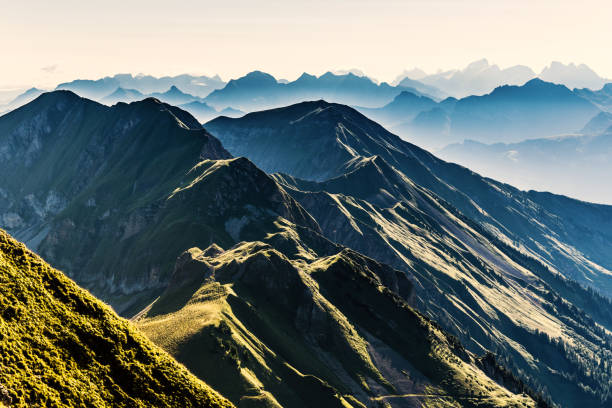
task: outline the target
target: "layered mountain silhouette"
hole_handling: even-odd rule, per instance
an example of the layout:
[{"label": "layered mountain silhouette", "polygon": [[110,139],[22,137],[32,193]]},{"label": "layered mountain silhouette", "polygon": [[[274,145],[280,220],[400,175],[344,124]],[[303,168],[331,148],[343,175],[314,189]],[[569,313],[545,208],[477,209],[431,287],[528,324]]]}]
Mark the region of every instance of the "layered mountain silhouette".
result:
[{"label": "layered mountain silhouette", "polygon": [[530,140],[518,143],[489,145],[471,141],[451,145],[440,151],[440,155],[447,160],[463,164],[491,177],[524,188],[551,191],[594,202],[605,203],[612,203],[612,191],[607,187],[612,166],[612,117],[606,113],[601,113],[585,127],[585,135]]},{"label": "layered mountain silhouette", "polygon": [[5,105],[0,105],[0,115],[24,105],[30,102],[44,92],[44,91],[37,88],[31,88],[20,94],[10,101]]},{"label": "layered mountain silhouette", "polygon": [[173,86],[177,87],[187,93],[195,95],[197,97],[204,97],[216,89],[222,88],[225,84],[217,75],[213,77],[188,75],[168,76],[158,78],[148,75],[117,74],[111,77],[106,77],[95,80],[77,80],[60,84],[55,88],[58,90],[69,90],[75,92],[81,96],[95,100],[99,100],[110,95],[119,88],[135,90],[143,94],[159,93],[164,92]]},{"label": "layered mountain silhouette", "polygon": [[[413,294],[410,276],[326,239],[323,228],[284,186],[245,158],[234,158],[186,112],[152,99],[107,107],[63,90],[43,95],[31,103],[0,118],[2,178],[2,224],[125,316],[135,315],[139,325],[157,342],[204,380],[210,381],[239,406],[363,406],[387,402],[392,404],[448,403],[465,406],[534,406],[539,397],[490,355],[480,357],[463,348],[460,342],[410,305]],[[158,363],[151,360],[144,366],[154,370]]]},{"label": "layered mountain silhouette", "polygon": [[[593,260],[606,269],[612,268],[612,260],[598,244],[599,238],[593,238],[592,247],[586,241],[560,229],[556,220],[572,212],[572,206],[586,205],[577,201],[567,208],[546,201],[546,196],[536,193],[527,193],[482,177],[462,167],[445,162],[390,133],[352,108],[323,101],[303,103],[284,108],[248,114],[240,119],[218,118],[206,124],[206,128],[218,137],[231,154],[248,156],[254,163],[269,173],[284,173],[302,179],[320,181],[340,176],[345,173],[349,163],[360,157],[379,156],[417,184],[432,191],[472,219],[486,223],[494,231],[513,241],[524,241],[527,248],[560,268],[571,259],[581,265],[585,274],[581,279],[577,273],[571,277],[588,284],[597,267],[590,269],[589,263]],[[585,228],[602,232],[607,230],[598,222],[591,223],[586,217],[573,217],[578,229]],[[547,238],[554,236],[577,250],[571,254],[558,252],[558,241]],[[597,288],[609,294],[610,284],[599,282]],[[608,207],[593,206],[593,214],[610,211]],[[534,217],[541,221],[537,227],[531,221]],[[575,256],[583,253],[581,261]],[[320,151],[326,152],[323,158]]]},{"label": "layered mountain silhouette", "polygon": [[612,83],[608,83],[598,90],[593,91],[593,90],[584,88],[580,89],[576,89],[574,92],[586,99],[590,101],[604,111],[610,112],[612,109]]},{"label": "layered mountain silhouette", "polygon": [[110,106],[122,102],[129,103],[141,100],[147,97],[141,92],[135,89],[127,89],[119,87],[108,95],[99,100],[104,104]]},{"label": "layered mountain silhouette", "polygon": [[118,317],[110,308],[99,301],[0,229],[0,349],[0,406],[22,407],[27,406],[166,407],[232,407],[230,403],[182,367],[138,331],[133,325]]},{"label": "layered mountain silhouette", "polygon": [[406,139],[429,149],[436,150],[452,143],[456,143],[468,139],[486,143],[503,142],[515,142],[533,138],[577,133],[594,117],[602,110],[588,99],[562,85],[555,85],[536,78],[521,86],[500,86],[489,94],[481,96],[471,96],[461,99],[448,98],[435,104],[412,95],[411,98],[398,96],[395,101],[379,109],[359,109],[363,113],[380,121]]},{"label": "layered mountain silhouette", "polygon": [[305,73],[293,82],[279,83],[272,75],[258,71],[253,71],[243,77],[229,81],[224,88],[213,92],[205,98],[206,102],[218,108],[223,108],[229,106],[246,111],[250,111],[286,105],[307,99],[317,99],[322,98],[347,104],[368,107],[376,107],[381,106],[389,102],[402,91],[407,90],[420,95],[419,91],[411,87],[397,86],[392,86],[386,83],[377,84],[368,77],[358,76],[352,73],[338,75],[328,72],[318,77]]}]

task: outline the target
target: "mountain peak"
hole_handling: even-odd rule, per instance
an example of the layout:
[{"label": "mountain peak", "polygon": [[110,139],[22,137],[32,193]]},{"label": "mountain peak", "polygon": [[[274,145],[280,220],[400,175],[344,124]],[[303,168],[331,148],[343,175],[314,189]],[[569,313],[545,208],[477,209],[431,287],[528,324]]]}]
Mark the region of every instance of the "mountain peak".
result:
[{"label": "mountain peak", "polygon": [[255,80],[270,82],[272,81],[277,82],[275,78],[275,77],[270,74],[264,72],[262,71],[256,70],[248,73],[243,77],[244,79]]},{"label": "mountain peak", "polygon": [[75,103],[75,102],[88,100],[81,97],[75,93],[71,91],[67,90],[54,90],[56,91],[47,92],[43,93],[34,100],[34,102],[38,101],[47,104]]},{"label": "mountain peak", "polygon": [[300,76],[295,82],[299,82],[316,80],[317,79],[316,76],[303,72]]},{"label": "mountain peak", "polygon": [[488,60],[485,57],[481,59],[473,62],[469,64],[468,65],[465,69],[467,71],[481,71],[487,68],[491,67]]},{"label": "mountain peak", "polygon": [[172,85],[168,90],[166,93],[167,94],[179,94],[183,95],[184,94],[176,85]]}]

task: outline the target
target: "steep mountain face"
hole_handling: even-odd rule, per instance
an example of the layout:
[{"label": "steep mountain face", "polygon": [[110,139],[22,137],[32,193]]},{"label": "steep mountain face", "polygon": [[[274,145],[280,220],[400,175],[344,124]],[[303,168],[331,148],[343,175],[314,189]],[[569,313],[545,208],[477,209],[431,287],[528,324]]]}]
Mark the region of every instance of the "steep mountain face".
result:
[{"label": "steep mountain face", "polygon": [[230,403],[191,374],[148,340],[129,323],[121,319],[108,307],[94,298],[0,229],[0,393],[0,405],[17,407],[38,406],[80,407],[85,406],[108,407],[232,407]]},{"label": "steep mountain face", "polygon": [[194,95],[198,97],[205,97],[213,91],[221,88],[226,84],[217,76],[212,77],[202,76],[194,76],[185,74],[171,77],[169,76],[159,78],[148,75],[117,74],[111,77],[107,77],[96,80],[77,80],[61,84],[57,86],[56,90],[69,90],[89,99],[99,100],[120,88],[137,90],[143,94],[160,93],[168,90],[171,86],[175,86],[186,92]]},{"label": "steep mountain face", "polygon": [[606,187],[609,183],[609,175],[612,170],[612,120],[602,113],[584,129],[594,132],[603,128],[611,130],[598,135],[582,136],[571,136],[558,138],[534,139],[518,143],[489,145],[471,141],[450,145],[439,152],[440,157],[450,161],[470,166],[473,170],[506,183],[510,183],[522,189],[533,189],[543,191],[549,191],[592,202],[612,204],[612,191]]},{"label": "steep mountain face", "polygon": [[[217,119],[206,125],[234,155],[246,155],[269,172],[285,172],[274,176],[317,221],[326,237],[407,273],[415,285],[413,304],[457,335],[471,351],[494,350],[536,388],[542,390],[563,406],[600,406],[605,399],[610,373],[605,365],[599,368],[599,356],[610,356],[612,340],[603,328],[611,329],[610,300],[564,277],[575,279],[610,296],[610,260],[605,249],[610,242],[612,208],[573,200],[550,194],[522,191],[477,175],[462,167],[446,163],[389,133],[350,108],[320,101],[300,104],[281,109],[250,114],[238,120]],[[316,155],[308,156],[315,145],[323,146]],[[315,164],[306,170],[305,165],[309,160]],[[580,381],[571,376],[580,371]],[[457,209],[479,223],[466,218]]]},{"label": "steep mountain face", "polygon": [[416,94],[421,95],[416,89],[399,86],[391,86],[386,83],[377,84],[367,77],[357,76],[351,73],[343,75],[337,75],[330,72],[318,77],[305,73],[294,81],[286,83],[280,83],[271,75],[258,71],[254,71],[241,78],[230,81],[225,88],[211,93],[204,101],[219,109],[231,106],[246,111],[250,111],[287,105],[305,100],[322,98],[347,104],[368,107],[379,107],[389,102],[402,91],[411,91]]},{"label": "steep mountain face", "polygon": [[[212,223],[217,219],[221,226],[218,230],[196,227],[201,207],[196,196],[174,191],[196,183],[207,169],[206,177],[218,177],[232,171],[248,173],[249,178],[265,176],[239,159],[210,169],[201,159],[230,159],[230,154],[187,113],[151,99],[129,105],[121,104],[109,108],[64,91],[47,94],[0,119],[0,183],[1,187],[0,218],[1,226],[9,230],[94,293],[110,303],[120,312],[138,302],[140,293],[143,298],[163,289],[177,255],[186,248],[195,245],[195,235],[206,241],[214,239],[225,246],[241,234],[226,231],[239,231],[253,219],[265,218],[266,212],[259,214],[256,206],[234,209],[226,195],[237,191],[210,192],[217,198],[216,213],[206,212],[200,215]],[[285,207],[272,185],[267,189],[270,206],[266,211],[280,211],[290,220],[293,208]],[[176,213],[177,217],[161,228],[158,223]],[[230,214],[238,220],[224,228]]]},{"label": "steep mountain face", "polygon": [[[346,249],[324,257],[311,250],[298,257],[286,255],[275,247],[261,242],[247,242],[225,250],[215,245],[203,250],[192,248],[177,260],[174,284],[137,318],[138,325],[155,341],[204,378],[214,378],[213,386],[223,390],[238,407],[308,407],[317,406],[334,407],[413,406],[533,406],[534,402],[528,396],[514,394],[491,380],[483,371],[483,361],[463,349],[458,342],[408,305],[404,299],[410,296],[412,286],[404,274]],[[506,373],[506,385],[518,392],[522,385]],[[498,367],[490,375],[505,376]]]},{"label": "steep mountain face", "polygon": [[[595,379],[587,380],[601,391],[593,393],[583,390],[560,372],[587,372],[574,356],[581,354],[589,361],[599,355],[610,355],[610,345],[604,345],[611,339],[597,328],[586,335],[582,327],[589,327],[600,305],[612,305],[609,301],[579,288],[503,244],[434,195],[413,183],[379,157],[355,161],[346,175],[321,182],[310,182],[280,175],[276,176],[308,212],[314,216],[328,238],[366,254],[406,272],[416,284],[411,302],[458,336],[469,349],[481,353],[489,349],[508,357],[508,364],[532,379],[532,386],[546,388],[555,401],[569,407],[588,400],[590,406],[599,406],[598,393],[606,389],[605,383]],[[562,343],[578,344],[561,351],[546,335]],[[573,303],[588,311],[568,308],[562,313],[559,308],[565,302]],[[606,327],[610,327],[612,315],[595,317]],[[602,369],[601,374],[607,378],[609,373]],[[549,350],[550,354],[542,354],[541,350]]]},{"label": "steep mountain face", "polygon": [[233,155],[249,157],[257,166],[270,173],[280,172],[302,179],[319,181],[343,175],[352,160],[377,155],[418,185],[428,189],[505,241],[513,242],[519,247],[561,271],[567,276],[594,287],[608,295],[612,295],[612,284],[609,272],[612,268],[612,259],[607,248],[612,239],[610,219],[612,208],[583,203],[579,213],[573,205],[564,206],[544,200],[534,201],[534,195],[480,176],[463,167],[445,162],[417,147],[404,141],[349,107],[319,101],[302,103],[285,108],[249,114],[239,119],[218,118],[206,124],[206,128],[215,134]]}]

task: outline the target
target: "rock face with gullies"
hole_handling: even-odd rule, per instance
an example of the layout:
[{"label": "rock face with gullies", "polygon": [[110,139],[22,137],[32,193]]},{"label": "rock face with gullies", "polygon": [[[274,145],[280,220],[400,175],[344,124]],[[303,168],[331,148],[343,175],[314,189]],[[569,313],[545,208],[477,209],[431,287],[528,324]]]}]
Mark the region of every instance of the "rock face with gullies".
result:
[{"label": "rock face with gullies", "polygon": [[215,377],[212,385],[223,392],[239,407],[375,407],[381,401],[403,400],[402,394],[410,394],[411,401],[418,405],[439,399],[471,407],[470,395],[482,395],[484,400],[476,406],[516,407],[536,405],[529,397],[515,394],[492,381],[476,365],[479,360],[468,352],[455,340],[409,306],[404,299],[411,296],[412,286],[404,274],[348,249],[326,256],[313,255],[310,259],[296,259],[263,242],[242,242],[225,251],[215,244],[203,251],[194,247],[180,256],[174,274],[182,277],[137,318],[137,325],[201,378]]},{"label": "rock face with gullies", "polygon": [[186,370],[148,340],[131,324],[120,318],[107,306],[100,302],[0,229],[0,339],[0,405],[16,407],[36,406],[157,407],[190,407],[231,408],[230,403]]}]

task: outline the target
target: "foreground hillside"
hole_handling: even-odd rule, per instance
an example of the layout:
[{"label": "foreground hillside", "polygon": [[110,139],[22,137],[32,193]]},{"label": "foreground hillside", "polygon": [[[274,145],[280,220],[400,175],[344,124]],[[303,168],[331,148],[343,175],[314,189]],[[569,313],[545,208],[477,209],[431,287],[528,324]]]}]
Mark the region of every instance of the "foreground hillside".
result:
[{"label": "foreground hillside", "polygon": [[[292,260],[270,245],[262,242],[243,242],[226,251],[215,244],[203,251],[195,247],[183,254],[177,262],[173,282],[164,294],[137,317],[138,325],[154,340],[203,378],[214,378],[212,384],[240,407],[322,407],[419,406],[512,407],[536,405],[527,395],[519,395],[524,386],[490,360],[476,358],[464,349],[457,340],[411,308],[405,301],[411,294],[411,285],[405,275],[349,250],[321,257],[311,250]],[[510,392],[489,378],[483,369],[515,392]]]},{"label": "foreground hillside", "polygon": [[16,407],[34,406],[97,407],[231,407],[230,403],[192,375],[144,337],[128,323],[118,317],[106,306],[78,287],[61,273],[48,265],[25,247],[0,230],[0,348],[0,369],[1,403]]}]

